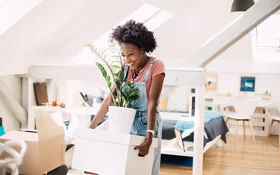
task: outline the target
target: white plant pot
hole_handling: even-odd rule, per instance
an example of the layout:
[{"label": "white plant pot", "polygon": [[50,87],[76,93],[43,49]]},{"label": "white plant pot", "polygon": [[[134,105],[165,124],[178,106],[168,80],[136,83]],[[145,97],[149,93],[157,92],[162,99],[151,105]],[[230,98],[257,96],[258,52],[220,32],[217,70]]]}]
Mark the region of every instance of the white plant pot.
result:
[{"label": "white plant pot", "polygon": [[108,119],[109,123],[109,131],[112,132],[117,132],[122,133],[129,134],[132,128],[132,127],[136,112],[136,110],[131,108],[127,108],[114,106],[109,106],[109,115]]}]

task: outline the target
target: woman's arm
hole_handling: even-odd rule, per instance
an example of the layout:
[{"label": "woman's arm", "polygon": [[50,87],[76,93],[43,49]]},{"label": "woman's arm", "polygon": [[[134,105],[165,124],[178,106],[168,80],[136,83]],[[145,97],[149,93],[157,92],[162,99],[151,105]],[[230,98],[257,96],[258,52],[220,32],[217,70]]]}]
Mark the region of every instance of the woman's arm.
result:
[{"label": "woman's arm", "polygon": [[112,98],[110,93],[103,101],[101,104],[101,105],[97,113],[92,121],[91,126],[90,124],[90,128],[92,128],[92,129],[96,127],[100,122],[106,114],[107,113],[112,102]]},{"label": "woman's arm", "polygon": [[[163,73],[153,77],[151,84],[151,85],[148,96],[148,122],[147,129],[150,130],[154,130],[156,114],[156,110],[158,101],[162,88],[165,75]],[[140,145],[135,147],[135,149],[139,149],[139,155],[145,156],[146,155],[149,153],[149,149],[152,142],[153,135],[149,132],[147,132],[145,141]]]},{"label": "woman's arm", "polygon": [[[150,130],[154,130],[155,120],[156,115],[156,111],[160,94],[162,89],[164,78],[165,77],[163,73],[155,76],[154,76],[152,81],[151,84],[150,90],[148,96],[148,124],[147,129]],[[147,136],[151,135],[151,133],[147,133]]]}]

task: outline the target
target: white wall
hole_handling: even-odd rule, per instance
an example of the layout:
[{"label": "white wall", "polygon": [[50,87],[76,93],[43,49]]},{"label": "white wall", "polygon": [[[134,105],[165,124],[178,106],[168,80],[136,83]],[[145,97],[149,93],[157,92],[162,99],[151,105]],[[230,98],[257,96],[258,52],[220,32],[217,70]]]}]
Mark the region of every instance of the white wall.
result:
[{"label": "white wall", "polygon": [[280,86],[280,74],[266,73],[267,74],[259,73],[251,73],[231,72],[218,72],[217,91],[216,93],[219,95],[224,95],[229,92],[233,95],[244,95],[244,93],[240,91],[240,77],[243,76],[253,76],[256,78],[255,87],[255,93],[249,95],[254,95],[262,97],[261,96],[261,94],[268,90],[272,95],[272,99],[280,99],[280,90],[279,92]]},{"label": "white wall", "polygon": [[[3,125],[5,130],[7,131],[20,128],[20,124],[18,120],[13,116],[12,112],[9,107],[8,107],[3,99],[0,94],[0,117],[2,117],[3,121]],[[10,76],[0,76],[0,77],[11,91],[14,96],[17,100],[19,102],[21,102],[21,78],[17,77],[13,75],[8,75]]]},{"label": "white wall", "polygon": [[0,76],[0,77],[5,83],[9,88],[13,94],[16,99],[20,102],[21,100],[21,78],[18,77],[14,75],[10,75],[6,76]]}]

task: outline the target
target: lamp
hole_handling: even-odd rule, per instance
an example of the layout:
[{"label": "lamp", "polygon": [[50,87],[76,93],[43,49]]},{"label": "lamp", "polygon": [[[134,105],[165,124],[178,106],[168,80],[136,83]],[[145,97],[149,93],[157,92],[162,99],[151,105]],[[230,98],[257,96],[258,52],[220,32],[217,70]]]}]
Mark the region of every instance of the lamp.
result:
[{"label": "lamp", "polygon": [[249,9],[249,8],[255,4],[254,0],[234,0],[234,1],[231,8],[231,12],[240,11],[245,11]]}]

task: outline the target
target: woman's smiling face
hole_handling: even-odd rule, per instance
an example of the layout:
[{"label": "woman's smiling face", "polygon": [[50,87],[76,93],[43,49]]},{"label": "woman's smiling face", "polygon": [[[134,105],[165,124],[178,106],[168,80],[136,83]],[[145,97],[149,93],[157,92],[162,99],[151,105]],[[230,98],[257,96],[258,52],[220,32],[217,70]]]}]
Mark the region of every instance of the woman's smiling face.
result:
[{"label": "woman's smiling face", "polygon": [[143,57],[144,57],[144,53],[143,49],[138,48],[136,45],[128,43],[122,43],[121,46],[121,53],[124,58],[126,65],[127,63],[130,67],[130,69],[134,69],[138,68],[141,62]]}]

